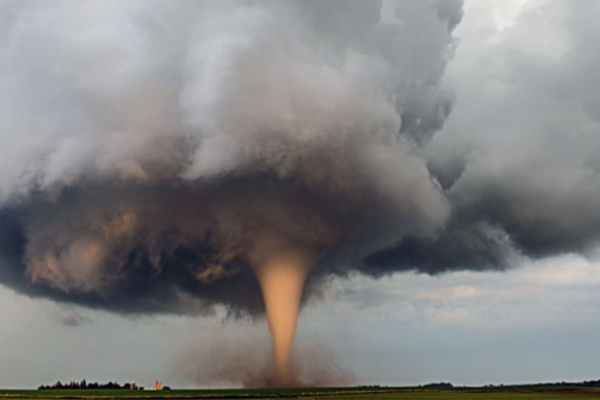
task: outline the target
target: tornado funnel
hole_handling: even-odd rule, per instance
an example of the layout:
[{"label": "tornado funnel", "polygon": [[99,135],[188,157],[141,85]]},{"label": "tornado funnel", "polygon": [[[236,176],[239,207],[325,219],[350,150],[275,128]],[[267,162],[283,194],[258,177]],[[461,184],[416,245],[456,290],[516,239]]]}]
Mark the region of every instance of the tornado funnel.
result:
[{"label": "tornado funnel", "polygon": [[295,252],[287,252],[271,258],[260,266],[256,271],[261,288],[266,309],[269,329],[272,337],[277,386],[286,386],[290,384],[289,363],[293,339],[295,334],[301,299],[306,278],[312,264],[312,258],[304,254]]}]

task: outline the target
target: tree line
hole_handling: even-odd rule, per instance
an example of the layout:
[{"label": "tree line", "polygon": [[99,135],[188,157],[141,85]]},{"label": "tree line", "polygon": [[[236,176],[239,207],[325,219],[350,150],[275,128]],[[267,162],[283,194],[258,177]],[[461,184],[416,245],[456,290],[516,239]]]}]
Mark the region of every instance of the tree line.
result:
[{"label": "tree line", "polygon": [[136,390],[143,390],[144,388],[136,385],[133,383],[126,383],[123,385],[118,384],[120,383],[110,381],[110,382],[103,384],[95,382],[88,383],[85,379],[80,382],[73,381],[68,383],[63,384],[60,380],[52,385],[42,385],[38,387],[38,390],[63,389],[113,389]]}]

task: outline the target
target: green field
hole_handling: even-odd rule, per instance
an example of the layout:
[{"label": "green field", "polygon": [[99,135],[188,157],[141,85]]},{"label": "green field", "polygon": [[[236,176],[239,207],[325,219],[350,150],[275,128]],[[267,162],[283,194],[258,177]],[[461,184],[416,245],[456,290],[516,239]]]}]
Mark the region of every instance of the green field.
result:
[{"label": "green field", "polygon": [[563,386],[506,386],[490,388],[458,388],[446,390],[441,390],[417,388],[329,388],[269,389],[211,390],[134,391],[118,390],[0,390],[0,398],[21,400],[32,399],[38,400],[51,399],[55,400],[64,399],[76,400],[99,399],[147,399],[154,400],[163,399],[167,400],[176,399],[184,400],[193,399],[258,399],[275,399],[282,398],[291,399],[374,400],[400,400],[457,399],[466,400],[487,399],[491,400],[514,399],[530,400],[559,399],[567,399],[571,400],[596,398],[600,399],[600,388],[590,388]]}]

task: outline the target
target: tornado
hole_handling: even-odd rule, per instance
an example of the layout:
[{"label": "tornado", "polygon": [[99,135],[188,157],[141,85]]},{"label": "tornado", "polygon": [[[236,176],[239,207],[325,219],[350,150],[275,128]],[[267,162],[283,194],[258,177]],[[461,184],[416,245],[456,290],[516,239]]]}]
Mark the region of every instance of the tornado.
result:
[{"label": "tornado", "polygon": [[[224,307],[229,316],[269,322],[278,385],[293,384],[288,363],[301,302],[327,287],[328,278],[363,274],[378,278],[405,271],[432,274],[464,270],[504,270],[525,259],[569,253],[590,254],[600,241],[600,212],[597,60],[588,49],[595,19],[581,18],[591,24],[572,24],[574,15],[597,16],[598,2],[561,2],[555,18],[545,19],[532,12],[486,47],[499,70],[483,70],[475,59],[448,70],[458,43],[454,33],[463,16],[462,0],[292,0],[120,1],[0,0],[0,284],[27,295],[129,315],[175,314],[202,317]],[[532,51],[511,31],[538,25],[561,34],[572,50],[552,52],[550,69],[546,52]],[[464,67],[469,79],[447,79]],[[582,79],[576,85],[566,75]]]},{"label": "tornado", "polygon": [[289,249],[273,256],[267,261],[256,269],[256,273],[261,286],[262,294],[264,300],[269,329],[272,337],[274,362],[276,370],[276,378],[275,385],[280,386],[286,386],[291,383],[289,372],[289,363],[293,340],[295,334],[302,295],[305,281],[314,259],[305,252]]},{"label": "tornado", "polygon": [[302,301],[314,295],[331,276],[345,277],[355,273],[383,276],[399,270],[435,271],[438,259],[427,258],[452,247],[444,230],[455,208],[422,149],[443,125],[452,108],[453,96],[441,82],[455,45],[453,31],[462,17],[462,1],[269,1],[80,1],[1,1],[0,17],[0,283],[27,295],[130,315],[180,314],[201,317],[223,307],[230,316],[266,321],[273,340],[273,358],[278,386],[294,385],[289,358]]}]

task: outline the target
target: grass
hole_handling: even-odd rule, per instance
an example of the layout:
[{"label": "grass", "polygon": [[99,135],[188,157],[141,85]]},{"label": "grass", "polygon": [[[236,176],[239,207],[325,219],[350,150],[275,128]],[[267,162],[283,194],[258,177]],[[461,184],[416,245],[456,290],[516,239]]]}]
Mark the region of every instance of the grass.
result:
[{"label": "grass", "polygon": [[458,388],[441,390],[417,388],[309,388],[287,389],[250,389],[228,390],[190,390],[152,391],[102,390],[0,390],[0,399],[19,400],[62,400],[127,399],[138,400],[145,399],[156,400],[163,399],[167,400],[216,399],[276,399],[281,398],[311,400],[444,400],[503,400],[507,399],[524,400],[557,400],[562,399],[571,400],[600,398],[600,388],[592,388],[561,386],[506,386],[489,388]]}]

